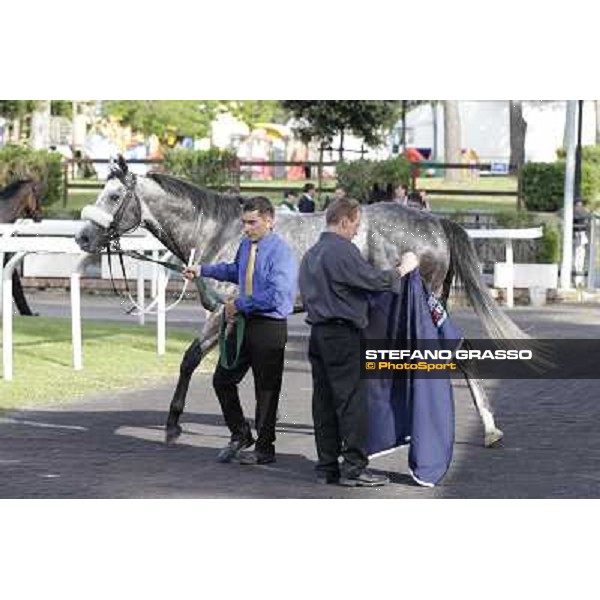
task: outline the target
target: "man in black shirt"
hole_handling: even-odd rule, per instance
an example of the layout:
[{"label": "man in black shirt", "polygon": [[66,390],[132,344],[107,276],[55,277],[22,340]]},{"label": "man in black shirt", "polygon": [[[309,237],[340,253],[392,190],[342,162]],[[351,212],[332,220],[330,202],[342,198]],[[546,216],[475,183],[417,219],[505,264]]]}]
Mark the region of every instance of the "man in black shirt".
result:
[{"label": "man in black shirt", "polygon": [[311,183],[307,183],[304,187],[302,196],[299,201],[298,208],[299,212],[304,213],[311,213],[315,212],[315,203],[313,198],[315,191],[315,186]]},{"label": "man in black shirt", "polygon": [[[405,253],[399,266],[391,271],[381,271],[370,265],[351,241],[358,232],[361,218],[360,204],[354,200],[342,199],[333,202],[326,212],[327,229],[316,244],[305,254],[300,269],[299,284],[308,322],[312,325],[309,352],[313,378],[313,417],[318,458],[317,471],[319,480],[325,483],[337,483],[348,486],[374,486],[387,484],[387,478],[373,473],[366,469],[368,459],[364,452],[367,421],[366,404],[361,373],[360,344],[363,330],[368,322],[368,292],[399,291],[401,277],[418,266],[417,257],[411,252]],[[343,457],[340,474],[339,455]]]}]

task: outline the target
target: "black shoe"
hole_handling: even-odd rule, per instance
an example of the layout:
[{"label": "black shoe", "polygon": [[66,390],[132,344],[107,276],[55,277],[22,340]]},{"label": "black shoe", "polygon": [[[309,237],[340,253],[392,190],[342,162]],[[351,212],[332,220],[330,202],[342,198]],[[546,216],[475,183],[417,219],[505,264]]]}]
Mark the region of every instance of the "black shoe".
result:
[{"label": "black shoe", "polygon": [[238,456],[239,452],[244,449],[251,447],[254,443],[254,439],[250,433],[246,437],[232,439],[227,446],[220,450],[217,456],[217,461],[221,463],[229,463],[233,459]]},{"label": "black shoe", "polygon": [[378,475],[366,469],[355,475],[342,475],[339,480],[339,485],[349,487],[373,487],[386,485],[389,481],[388,477],[384,475]]},{"label": "black shoe", "polygon": [[254,450],[256,451],[251,452],[247,452],[240,454],[239,463],[243,465],[264,465],[276,462],[276,458],[274,453],[268,453]]},{"label": "black shoe", "polygon": [[334,485],[339,483],[340,477],[340,473],[326,472],[321,472],[317,474],[317,483],[324,485]]}]

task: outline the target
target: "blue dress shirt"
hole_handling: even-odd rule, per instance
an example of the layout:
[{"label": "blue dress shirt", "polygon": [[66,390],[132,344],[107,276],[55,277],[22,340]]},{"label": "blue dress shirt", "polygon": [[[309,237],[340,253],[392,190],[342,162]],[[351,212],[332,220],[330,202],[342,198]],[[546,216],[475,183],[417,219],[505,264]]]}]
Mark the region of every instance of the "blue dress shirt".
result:
[{"label": "blue dress shirt", "polygon": [[253,294],[245,295],[245,276],[252,242],[247,237],[242,240],[233,263],[220,263],[212,265],[201,265],[201,276],[238,284],[240,293],[235,302],[237,310],[247,315],[257,314],[282,320],[292,313],[297,292],[298,264],[295,255],[287,243],[275,233],[269,233],[258,241],[255,265],[253,276]]}]

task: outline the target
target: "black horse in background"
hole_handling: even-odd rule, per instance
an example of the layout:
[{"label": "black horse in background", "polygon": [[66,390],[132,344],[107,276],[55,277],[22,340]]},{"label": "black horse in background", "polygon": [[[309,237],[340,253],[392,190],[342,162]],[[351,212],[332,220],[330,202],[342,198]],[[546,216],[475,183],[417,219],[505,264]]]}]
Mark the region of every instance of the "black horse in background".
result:
[{"label": "black horse in background", "polygon": [[[31,179],[20,179],[0,190],[0,223],[12,223],[20,218],[27,217],[37,222],[41,221],[42,212],[41,207],[41,184]],[[24,294],[19,274],[16,269],[12,275],[13,288],[13,298],[20,314],[24,316],[33,316]],[[4,257],[3,268],[13,255],[6,253]]]},{"label": "black horse in background", "polygon": [[[218,194],[165,174],[153,174],[137,177],[128,171],[124,158],[120,156],[95,204],[84,208],[81,219],[88,220],[75,238],[79,246],[87,252],[98,252],[125,233],[143,225],[185,264],[193,250],[199,264],[233,260],[242,235],[240,198]],[[369,205],[363,208],[363,220],[355,242],[369,262],[382,269],[392,269],[406,251],[412,251],[419,257],[422,278],[445,303],[455,274],[463,284],[466,294],[487,332],[493,339],[511,340],[529,338],[498,306],[481,280],[477,257],[468,235],[457,223],[390,202]],[[166,442],[175,441],[182,431],[179,424],[192,374],[206,354],[218,342],[221,308],[215,301],[216,296],[223,296],[232,291],[232,284],[207,281],[196,279],[203,307],[210,312],[201,334],[189,347],[182,360],[179,379],[171,404],[166,426]],[[325,225],[324,214],[279,213],[274,228],[290,245],[299,259],[317,240]],[[462,371],[485,429],[485,446],[493,446],[503,438],[503,432],[497,428],[483,387],[473,371],[466,365]]]}]

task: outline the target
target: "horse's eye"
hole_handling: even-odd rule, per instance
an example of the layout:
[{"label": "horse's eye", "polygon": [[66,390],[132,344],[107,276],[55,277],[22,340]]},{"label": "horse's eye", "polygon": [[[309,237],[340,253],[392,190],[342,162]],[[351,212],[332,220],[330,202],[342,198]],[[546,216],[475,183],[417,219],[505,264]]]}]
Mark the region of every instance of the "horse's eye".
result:
[{"label": "horse's eye", "polygon": [[117,202],[119,200],[120,196],[117,194],[111,194],[109,198],[112,202]]}]

